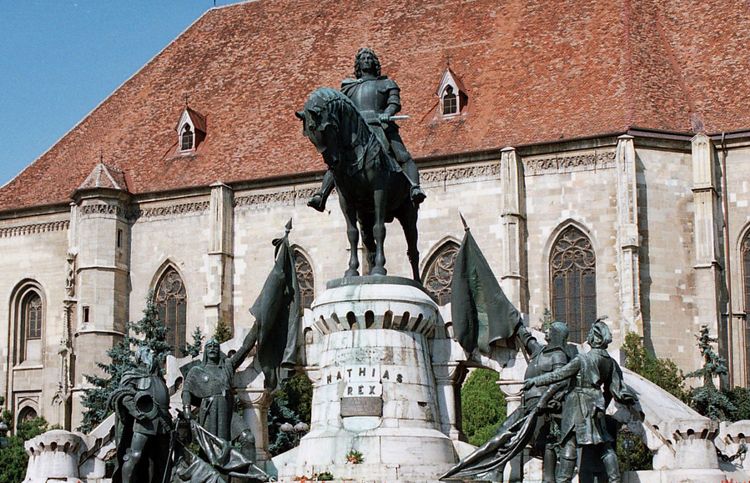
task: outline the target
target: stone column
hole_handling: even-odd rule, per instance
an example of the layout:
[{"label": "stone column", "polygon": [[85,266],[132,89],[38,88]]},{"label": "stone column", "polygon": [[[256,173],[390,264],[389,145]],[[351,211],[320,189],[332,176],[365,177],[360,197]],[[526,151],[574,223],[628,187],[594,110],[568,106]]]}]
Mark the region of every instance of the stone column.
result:
[{"label": "stone column", "polygon": [[219,320],[223,319],[229,327],[233,327],[232,295],[233,259],[233,192],[229,186],[218,182],[211,185],[210,210],[210,237],[208,257],[207,284],[207,293],[205,297],[205,322],[204,332],[212,334]]},{"label": "stone column", "polygon": [[501,213],[504,243],[503,242],[502,286],[510,301],[523,313],[528,313],[527,267],[526,262],[526,220],[525,187],[523,168],[523,163],[513,147],[507,147],[502,150],[500,167],[501,171],[501,184],[502,188]]},{"label": "stone column", "polygon": [[432,364],[436,385],[436,394],[439,408],[440,418],[440,430],[451,439],[456,441],[465,439],[458,428],[458,415],[457,410],[459,406],[457,403],[457,397],[460,397],[460,382],[464,375],[465,369],[457,363]]},{"label": "stone column", "polygon": [[243,418],[250,428],[255,438],[256,456],[256,461],[260,462],[270,460],[269,445],[268,418],[268,413],[273,397],[268,389],[248,388],[246,389],[238,390],[238,396],[240,400],[244,405]]},{"label": "stone column", "polygon": [[[720,344],[720,352],[726,357],[729,364],[729,376],[731,381],[736,368],[733,364],[732,355],[727,346],[727,334],[721,322],[720,300],[719,296],[721,283],[719,261],[720,247],[719,242],[722,222],[718,197],[718,183],[713,144],[706,134],[698,134],[692,140],[693,193],[694,219],[694,243],[695,263],[693,268],[695,276],[695,304],[698,316],[697,324],[690,329],[696,333],[700,324],[707,324],[712,334],[719,334]],[[696,366],[700,363],[696,355]]]},{"label": "stone column", "polygon": [[617,171],[617,212],[618,220],[617,233],[618,265],[620,293],[620,314],[623,322],[621,327],[623,340],[626,332],[635,332],[643,336],[643,326],[640,298],[639,242],[638,210],[635,153],[633,137],[628,135],[619,136],[616,150],[615,163]]}]

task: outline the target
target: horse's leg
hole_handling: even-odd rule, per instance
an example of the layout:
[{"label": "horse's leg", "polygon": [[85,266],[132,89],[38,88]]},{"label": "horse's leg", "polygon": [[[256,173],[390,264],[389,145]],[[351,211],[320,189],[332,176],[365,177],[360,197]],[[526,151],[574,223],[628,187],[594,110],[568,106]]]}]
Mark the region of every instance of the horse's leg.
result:
[{"label": "horse's leg", "polygon": [[373,234],[375,241],[375,250],[374,265],[370,272],[373,275],[386,275],[384,244],[386,235],[385,218],[387,206],[387,190],[381,187],[373,190],[374,215]]},{"label": "horse's leg", "polygon": [[350,250],[349,265],[344,276],[347,277],[359,276],[359,264],[358,253],[359,233],[357,227],[357,222],[356,211],[353,205],[351,206],[346,202],[345,197],[342,192],[339,195],[340,206],[346,222],[347,228],[347,235],[350,246]]},{"label": "horse's leg", "polygon": [[375,240],[373,234],[373,226],[374,222],[372,214],[366,213],[361,215],[359,221],[362,239],[366,252],[367,270],[365,272],[369,274],[374,266],[376,247]]},{"label": "horse's leg", "polygon": [[411,203],[405,203],[403,207],[398,214],[397,218],[402,226],[407,244],[407,255],[412,271],[413,277],[415,281],[420,281],[419,266],[419,254],[417,246],[418,240],[417,222],[418,216],[418,207]]}]

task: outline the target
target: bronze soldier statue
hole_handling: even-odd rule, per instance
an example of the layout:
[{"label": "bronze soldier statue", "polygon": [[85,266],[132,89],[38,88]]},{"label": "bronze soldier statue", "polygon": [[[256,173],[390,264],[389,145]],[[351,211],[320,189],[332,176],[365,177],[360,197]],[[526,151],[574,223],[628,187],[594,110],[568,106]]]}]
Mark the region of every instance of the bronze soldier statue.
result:
[{"label": "bronze soldier statue", "polygon": [[[415,204],[419,204],[427,197],[419,184],[419,174],[415,163],[400,137],[399,128],[391,118],[401,110],[400,89],[394,80],[381,75],[381,65],[375,53],[370,48],[362,48],[357,52],[355,60],[355,79],[346,79],[342,82],[341,91],[351,99],[386,150],[395,158],[411,185],[411,199]],[[325,209],[326,201],[334,186],[333,172],[329,169],[324,176],[321,188],[309,201],[308,205],[321,212]]]},{"label": "bronze soldier statue", "polygon": [[191,368],[186,376],[182,396],[184,414],[189,418],[192,406],[199,406],[197,422],[209,432],[226,441],[231,441],[231,429],[234,401],[232,381],[236,369],[240,366],[256,343],[258,338],[258,323],[256,322],[244,340],[240,349],[230,357],[221,352],[219,342],[211,338],[204,346],[203,362]]},{"label": "bronze soldier statue", "polygon": [[110,397],[109,403],[114,408],[116,416],[115,439],[117,443],[117,467],[113,476],[113,482],[132,483],[162,482],[169,454],[170,432],[172,428],[172,419],[169,413],[169,393],[158,362],[155,358],[152,350],[143,344],[136,351],[136,368],[124,374],[118,387]]},{"label": "bronze soldier statue", "polygon": [[[543,458],[543,483],[554,483],[557,456],[554,447],[557,442],[550,432],[552,421],[559,422],[560,405],[568,384],[562,382],[551,388],[536,387],[524,392],[521,406],[513,412],[497,431],[495,436],[459,463],[440,479],[478,477],[482,479],[502,480],[502,470],[506,462],[523,449],[526,441],[532,440],[532,454]],[[557,321],[552,323],[548,331],[546,345],[540,344],[520,322],[515,337],[530,358],[525,374],[526,379],[548,373],[565,365],[571,357],[567,342],[569,331],[566,324]],[[524,437],[516,434],[525,429],[529,435]],[[535,421],[524,422],[531,418]]]},{"label": "bronze soldier statue", "polygon": [[608,432],[605,421],[605,411],[612,398],[623,404],[630,405],[637,403],[637,397],[623,382],[621,368],[609,355],[606,349],[612,340],[610,329],[600,318],[594,324],[590,330],[587,341],[591,348],[589,352],[579,354],[566,365],[550,373],[530,378],[524,383],[524,390],[537,392],[539,386],[554,384],[568,380],[574,381],[574,386],[564,399],[561,428],[562,448],[556,482],[570,483],[575,471],[577,455],[577,446],[592,446],[598,450],[610,483],[617,483],[621,481],[617,458],[614,446],[616,436]]}]

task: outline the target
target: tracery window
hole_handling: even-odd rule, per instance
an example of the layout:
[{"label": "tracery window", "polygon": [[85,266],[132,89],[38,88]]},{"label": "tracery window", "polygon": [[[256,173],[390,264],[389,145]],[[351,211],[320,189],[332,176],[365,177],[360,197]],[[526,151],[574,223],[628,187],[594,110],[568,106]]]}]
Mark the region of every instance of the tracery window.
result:
[{"label": "tracery window", "polygon": [[181,150],[185,151],[193,149],[194,145],[194,134],[191,129],[189,124],[186,123],[183,128],[181,139]]},{"label": "tracery window", "polygon": [[158,312],[160,318],[168,330],[166,336],[167,343],[172,347],[175,354],[186,345],[187,326],[186,321],[186,316],[187,300],[185,287],[183,282],[177,271],[170,266],[164,273],[157,285],[155,293],[155,302]]},{"label": "tracery window", "polygon": [[301,308],[310,308],[314,299],[314,276],[311,264],[305,255],[299,250],[295,249],[294,252],[295,267],[297,275],[300,294],[300,298]]},{"label": "tracery window", "polygon": [[444,94],[442,99],[443,103],[443,115],[449,115],[456,114],[458,111],[457,97],[453,90],[453,87],[449,85],[445,89]]},{"label": "tracery window", "polygon": [[553,317],[568,324],[571,342],[581,343],[585,341],[589,329],[596,318],[596,289],[595,254],[589,239],[583,232],[571,225],[559,235],[552,247],[550,258],[550,285]]},{"label": "tracery window", "polygon": [[19,361],[21,362],[32,359],[35,360],[41,360],[41,343],[43,319],[43,306],[41,297],[37,290],[30,290],[22,297],[19,311],[20,319],[19,332],[20,336],[19,353]]},{"label": "tracery window", "polygon": [[457,243],[451,241],[445,243],[432,257],[428,263],[423,276],[423,285],[427,292],[431,295],[438,305],[444,305],[451,301],[451,282],[456,258],[459,248]]},{"label": "tracery window", "polygon": [[[745,317],[745,324],[746,338],[750,338],[750,232],[749,230],[743,239],[740,247],[740,251],[742,271],[742,281]],[[750,344],[746,348],[746,357],[747,365],[746,369],[750,370]],[[747,382],[750,383],[750,372],[746,371],[747,377]]]}]

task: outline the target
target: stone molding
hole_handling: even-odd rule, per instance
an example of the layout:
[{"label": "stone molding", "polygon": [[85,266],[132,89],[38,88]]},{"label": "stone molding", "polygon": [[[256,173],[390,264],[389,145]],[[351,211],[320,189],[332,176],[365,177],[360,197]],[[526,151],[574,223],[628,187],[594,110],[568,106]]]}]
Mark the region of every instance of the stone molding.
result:
[{"label": "stone molding", "polygon": [[165,216],[177,216],[203,212],[208,210],[211,203],[207,200],[158,207],[141,209],[137,206],[133,207],[128,214],[128,218],[134,219],[160,217]]},{"label": "stone molding", "polygon": [[602,169],[609,169],[615,167],[615,151],[581,154],[569,156],[557,156],[538,158],[524,159],[525,171],[526,176],[531,176],[555,173],[563,173],[579,171],[586,171]]},{"label": "stone molding", "polygon": [[294,205],[298,199],[306,201],[310,198],[318,191],[318,187],[310,187],[299,189],[288,189],[272,192],[253,194],[235,197],[234,202],[234,207],[241,207],[245,206],[252,207],[259,207],[273,205]]},{"label": "stone molding", "polygon": [[433,170],[426,170],[420,174],[420,180],[421,184],[440,183],[448,183],[462,180],[480,178],[500,178],[500,162],[496,163],[472,166],[444,168]]},{"label": "stone molding", "polygon": [[31,234],[44,233],[69,229],[70,224],[70,220],[64,220],[62,221],[57,221],[31,224],[25,225],[6,227],[0,228],[0,238],[4,238],[18,236],[22,236]]}]

